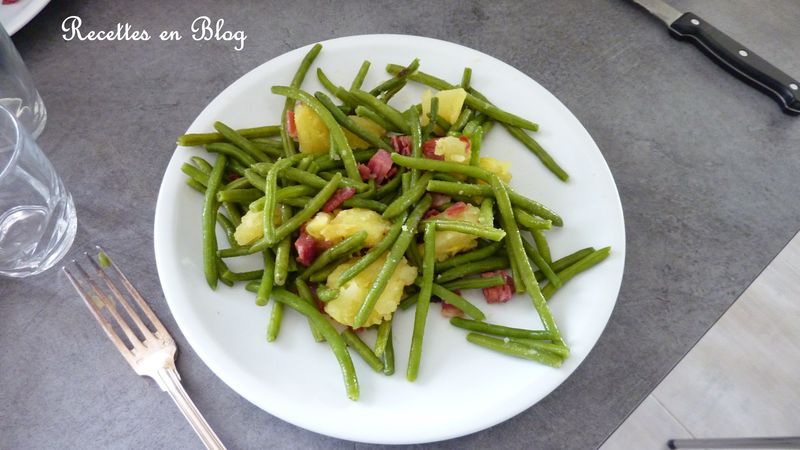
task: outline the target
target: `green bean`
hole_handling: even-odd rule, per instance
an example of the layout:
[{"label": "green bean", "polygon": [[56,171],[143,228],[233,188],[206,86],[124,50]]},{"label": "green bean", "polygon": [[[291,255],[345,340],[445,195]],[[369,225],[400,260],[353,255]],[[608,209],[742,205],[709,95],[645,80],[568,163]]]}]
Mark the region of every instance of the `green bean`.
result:
[{"label": "green bean", "polygon": [[249,180],[240,177],[228,183],[223,187],[221,187],[221,191],[250,188],[252,186]]},{"label": "green bean", "polygon": [[346,261],[340,260],[333,263],[319,271],[310,277],[309,281],[313,282],[320,283],[326,282],[328,277],[338,266]]},{"label": "green bean", "polygon": [[387,120],[371,109],[361,105],[360,105],[355,108],[355,112],[357,116],[362,117],[368,119],[377,124],[388,131],[401,132],[396,126]]},{"label": "green bean", "polygon": [[[434,180],[428,183],[427,190],[431,192],[437,192],[449,195],[476,196],[494,196],[492,189],[489,185],[481,184],[456,183],[447,181]],[[551,220],[553,225],[559,226],[563,226],[563,221],[560,216],[545,206],[535,201],[516,193],[506,186],[507,191],[513,205],[526,211],[546,219]]]},{"label": "green bean", "polygon": [[[281,203],[287,199],[292,198],[315,194],[318,191],[312,187],[303,185],[296,185],[292,186],[288,186],[277,190],[275,195],[278,203]],[[250,204],[248,209],[252,211],[262,211],[266,200],[263,196]]]},{"label": "green bean", "polygon": [[482,129],[480,120],[472,118],[463,128],[461,133],[465,136],[470,137],[479,129],[483,132],[483,127]]},{"label": "green bean", "polygon": [[219,143],[214,143],[206,145],[206,150],[210,152],[225,155],[242,163],[243,165],[248,167],[257,162],[253,157],[246,153],[238,147],[232,144],[221,142]]},{"label": "green bean", "polygon": [[348,397],[352,400],[357,400],[359,396],[358,382],[353,364],[345,342],[336,330],[320,312],[313,306],[305,302],[295,295],[279,287],[273,292],[273,296],[278,302],[286,304],[294,309],[310,318],[327,341],[338,361],[342,371]]},{"label": "green bean", "polygon": [[[520,234],[513,213],[509,196],[504,183],[494,174],[491,181],[501,218],[501,222],[508,235],[507,244],[517,263],[520,271],[521,279],[544,325],[545,329],[551,333],[555,343],[565,345],[545,299],[540,290],[525,252]],[[515,280],[516,283],[521,280]]]},{"label": "green bean", "polygon": [[377,189],[376,193],[376,197],[380,199],[387,196],[392,195],[397,189],[400,185],[402,181],[399,173],[385,184]]},{"label": "green bean", "polygon": [[463,289],[480,289],[497,286],[504,285],[506,282],[502,276],[490,276],[492,277],[470,278],[463,278],[442,284],[443,287],[452,291]]},{"label": "green bean", "polygon": [[393,345],[393,331],[390,329],[386,346],[384,353],[383,370],[384,374],[388,376],[393,375],[395,370],[394,346]]},{"label": "green bean", "polygon": [[374,352],[376,356],[380,358],[384,354],[389,337],[392,327],[392,318],[383,321],[379,324],[378,328],[376,341],[374,347]]},{"label": "green bean", "polygon": [[510,338],[510,341],[529,346],[543,352],[548,352],[563,358],[567,358],[570,353],[569,349],[561,345],[543,342],[541,340],[537,340],[524,338]]},{"label": "green bean", "polygon": [[349,92],[360,104],[371,109],[381,116],[385,118],[398,129],[405,134],[409,133],[408,125],[399,111],[392,107],[382,102],[369,93],[361,90],[353,90]]},{"label": "green bean", "polygon": [[552,259],[550,249],[545,236],[542,230],[536,229],[531,229],[530,231],[536,245],[538,252],[544,260],[548,265],[552,263]]},{"label": "green bean", "polygon": [[430,196],[426,195],[415,207],[402,227],[400,234],[394,243],[385,261],[378,274],[374,280],[367,294],[354,319],[353,327],[361,327],[370,315],[377,301],[404,254],[408,246],[412,241],[416,233],[417,227],[422,217],[430,206],[431,202]]},{"label": "green bean", "polygon": [[221,190],[217,192],[217,200],[220,202],[232,202],[249,204],[259,199],[264,196],[263,192],[257,189],[249,188],[247,189]]},{"label": "green bean", "polygon": [[[294,167],[288,167],[281,170],[279,176],[284,179],[309,186],[318,189],[323,188],[329,181],[318,175],[312,174]],[[362,191],[367,186],[359,181],[357,182],[348,178],[342,178],[339,187],[353,187]],[[251,167],[255,172],[263,176],[267,174],[273,165],[272,163],[257,163]]]},{"label": "green bean", "polygon": [[[264,173],[260,173],[256,171],[252,168],[248,168],[250,169],[245,170],[245,179],[255,188],[259,190],[263,193],[266,189],[266,184],[265,177],[268,170]],[[260,163],[263,164],[269,164],[270,169],[272,167],[272,163]],[[251,166],[256,167],[257,165]],[[280,176],[280,173],[277,175]]]},{"label": "green bean", "polygon": [[481,147],[483,135],[482,127],[470,136],[470,160],[469,164],[472,166],[480,166],[480,161]]},{"label": "green bean", "polygon": [[343,162],[345,170],[349,178],[359,182],[361,181],[360,173],[357,168],[353,153],[341,128],[329,111],[315,98],[309,94],[296,88],[279,86],[274,86],[270,89],[273,93],[286,96],[302,102],[312,109],[316,113],[326,126]]},{"label": "green bean", "polygon": [[[414,109],[411,109],[405,113],[411,136],[411,156],[415,158],[422,158],[422,153],[421,149],[422,143],[422,133],[419,116]],[[416,186],[419,176],[419,169],[412,169],[410,182],[412,186]]]},{"label": "green bean", "polygon": [[430,223],[434,223],[438,231],[453,231],[476,236],[493,241],[501,241],[507,233],[501,229],[479,225],[466,221],[433,218],[429,220]]},{"label": "green bean", "polygon": [[456,317],[450,319],[450,324],[461,329],[499,336],[513,338],[523,338],[533,340],[551,340],[551,335],[547,331],[541,330],[533,330],[509,327],[473,320]]},{"label": "green bean", "polygon": [[361,249],[368,235],[367,231],[363,230],[352,235],[326,250],[300,275],[300,278],[307,280],[309,276],[313,274],[337,259],[348,256]]},{"label": "green bean", "polygon": [[230,142],[234,145],[242,150],[257,161],[268,161],[271,159],[259,149],[251,142],[236,132],[236,131],[220,121],[216,121],[214,124],[214,128]]},{"label": "green bean", "polygon": [[328,96],[321,92],[316,92],[315,96],[320,102],[333,116],[336,121],[342,126],[374,147],[380,147],[390,152],[394,149],[385,142],[377,135],[363,127],[339,110]]},{"label": "green bean", "polygon": [[274,302],[272,306],[270,317],[267,328],[266,339],[268,342],[272,342],[276,340],[278,336],[280,329],[282,321],[283,315],[284,304],[280,302]]},{"label": "green bean", "polygon": [[247,168],[246,166],[242,164],[239,160],[235,159],[231,159],[228,164],[230,171],[240,176],[244,176],[244,173]]},{"label": "green bean", "polygon": [[217,244],[215,228],[219,204],[216,200],[216,193],[219,188],[227,161],[226,155],[219,155],[208,178],[208,183],[205,195],[202,216],[202,221],[203,225],[202,230],[204,271],[207,282],[212,289],[216,289],[219,274],[217,264]]},{"label": "green bean", "polygon": [[[190,147],[191,146],[200,146],[220,142],[225,142],[225,137],[221,134],[217,132],[199,133],[185,134],[177,138],[177,145]],[[280,126],[262,126],[258,127],[240,129],[234,130],[240,135],[248,139],[255,138],[276,136],[280,134]]]},{"label": "green bean", "polygon": [[294,162],[294,158],[288,157],[277,161],[270,169],[266,175],[264,194],[266,200],[263,212],[263,228],[264,238],[269,242],[273,243],[280,241],[276,237],[276,227],[274,223],[274,219],[277,205],[277,200],[276,196],[278,177],[279,173],[285,168],[291,166]]},{"label": "green bean", "polygon": [[[401,196],[407,193],[411,188],[411,176],[410,172],[408,172],[400,174],[401,182]],[[396,198],[395,201],[397,200]]]},{"label": "green bean", "polygon": [[517,260],[513,257],[508,244],[506,247],[506,251],[509,258],[509,263],[512,274],[512,279],[516,281],[513,284],[514,289],[515,293],[521,294],[525,292],[525,286],[522,281],[522,275],[520,270],[520,266]]},{"label": "green bean", "polygon": [[216,216],[217,223],[220,225],[225,233],[229,243],[229,245],[237,245],[236,241],[234,236],[236,227],[232,223],[229,218],[218,212]]},{"label": "green bean", "polygon": [[264,268],[259,286],[257,291],[256,300],[256,304],[259,306],[265,306],[269,301],[274,283],[274,275],[275,257],[270,249],[265,249],[263,252],[263,256]]},{"label": "green bean", "polygon": [[513,341],[495,338],[475,333],[468,333],[467,340],[472,343],[483,347],[492,350],[508,355],[535,361],[556,368],[560,367],[563,359],[548,352],[542,352],[532,347]]},{"label": "green bean", "polygon": [[406,251],[405,255],[407,259],[411,264],[413,266],[419,271],[422,267],[422,262],[423,260],[420,254],[418,246],[413,244],[409,245]]},{"label": "green bean", "polygon": [[562,282],[556,273],[552,269],[549,264],[529,241],[523,238],[522,243],[528,258],[532,259],[534,263],[537,267],[551,283],[557,287],[561,287]]},{"label": "green bean", "polygon": [[[316,194],[308,204],[298,213],[282,224],[275,230],[275,238],[277,240],[272,243],[279,241],[287,237],[320,210],[336,190],[342,177],[338,172],[328,184]],[[266,241],[262,245],[271,243],[270,241]]]},{"label": "green bean", "polygon": [[419,292],[410,295],[402,300],[399,305],[399,309],[406,310],[412,306],[417,304],[419,297]]},{"label": "green bean", "polygon": [[281,204],[289,206],[301,208],[305,206],[312,198],[307,196],[303,196],[301,197],[288,198],[279,203]]},{"label": "green bean", "polygon": [[321,68],[317,68],[317,76],[320,82],[325,88],[349,107],[354,108],[358,105],[358,101],[351,95],[349,91],[332,83],[322,70]]},{"label": "green bean", "polygon": [[[281,120],[281,139],[285,152],[285,156],[293,156],[296,152],[294,142],[288,134],[288,112],[294,108],[294,102],[288,97],[284,104]],[[322,48],[321,44],[317,43],[310,49],[301,62],[290,84],[291,88],[299,89],[303,81],[310,66],[318,55]]]},{"label": "green bean", "polygon": [[253,245],[243,245],[239,246],[222,249],[217,251],[217,255],[221,258],[228,258],[249,255],[259,252],[268,247],[265,245],[260,248],[253,248]]},{"label": "green bean", "polygon": [[223,202],[222,204],[228,213],[230,219],[234,226],[238,226],[241,222],[241,213],[238,206],[236,204],[229,202]]},{"label": "green bean", "polygon": [[[299,298],[316,309],[316,301],[315,303],[314,295],[306,282],[299,278],[295,278],[295,285]],[[325,339],[315,323],[309,316],[307,319],[312,336],[316,342],[323,342]]]},{"label": "green bean", "polygon": [[[611,248],[608,247],[597,250],[566,268],[558,272],[558,275],[563,284],[565,283],[581,272],[585,271],[604,260],[609,256]],[[545,299],[550,299],[558,288],[559,287],[552,284],[547,284],[542,290],[542,294]]]},{"label": "green bean", "polygon": [[419,59],[415,58],[409,65],[403,68],[395,74],[395,76],[381,83],[370,91],[369,94],[376,96],[382,92],[390,90],[402,83],[404,84],[407,77],[419,68]]},{"label": "green bean", "polygon": [[504,256],[495,256],[457,266],[438,274],[436,278],[437,282],[442,283],[464,277],[471,274],[487,272],[497,270],[505,269],[509,267],[509,259]]},{"label": "green bean", "polygon": [[[283,286],[285,284],[288,274],[288,268],[290,259],[291,247],[291,237],[288,235],[278,241],[278,245],[275,250],[274,283],[279,286]],[[292,214],[291,207],[281,204],[280,209],[281,224],[282,224],[289,220]]]},{"label": "green bean", "polygon": [[459,254],[441,262],[436,262],[436,272],[441,272],[445,270],[462,266],[475,261],[481,261],[495,254],[499,250],[503,243],[496,242],[492,243],[466,253]]},{"label": "green bean", "polygon": [[202,186],[203,193],[208,183],[208,174],[203,173],[201,170],[192,165],[188,163],[183,163],[181,167],[182,172],[188,176],[190,180],[194,181]]},{"label": "green bean", "polygon": [[[429,139],[434,130],[435,125],[435,121],[431,121],[428,117],[428,122],[423,130],[422,136],[422,140],[426,140]],[[435,96],[431,98],[430,109],[430,117],[438,117],[438,111],[439,101],[438,97]],[[419,156],[414,155],[415,157]]]},{"label": "green bean", "polygon": [[379,100],[384,103],[388,103],[391,99],[395,95],[407,84],[405,80],[391,89],[386,91],[380,95]]},{"label": "green bean", "polygon": [[419,296],[416,305],[415,318],[408,364],[406,377],[410,381],[415,381],[418,373],[421,357],[424,331],[428,313],[433,286],[434,267],[435,259],[435,245],[436,229],[435,225],[429,223],[425,225],[424,238],[424,257],[422,269],[423,273]]},{"label": "green bean", "polygon": [[442,135],[446,134],[446,131],[452,126],[445,118],[440,115],[433,116],[432,112],[428,114],[428,120],[434,122],[437,126],[441,128],[443,132]]},{"label": "green bean", "polygon": [[202,194],[204,194],[206,190],[205,186],[194,179],[190,178],[186,179],[186,184],[189,186]]},{"label": "green bean", "polygon": [[[343,167],[340,158],[339,160],[331,159],[329,155],[325,154],[316,156],[314,161],[316,164],[318,169],[316,173],[320,171],[335,169]],[[358,162],[367,162],[376,153],[377,149],[368,149],[364,150],[358,150],[353,152],[355,160]]]},{"label": "green bean", "polygon": [[405,215],[396,220],[386,235],[379,244],[374,247],[366,254],[340,274],[336,281],[336,287],[342,286],[359,274],[362,271],[377,260],[387,251],[392,247],[400,234],[404,223],[407,217]]},{"label": "green bean", "polygon": [[481,168],[460,163],[454,162],[436,160],[421,158],[414,158],[401,155],[394,152],[391,156],[393,161],[400,166],[412,169],[416,169],[448,173],[456,173],[487,181],[491,180],[491,173]]},{"label": "green bean", "polygon": [[544,230],[552,228],[552,220],[544,219],[534,216],[519,208],[513,208],[515,217],[520,225],[532,232],[535,230]]},{"label": "green bean", "polygon": [[275,159],[280,158],[285,156],[285,153],[283,145],[280,141],[273,140],[249,140],[254,145],[261,151],[267,155]]},{"label": "green bean", "polygon": [[[479,111],[496,120],[509,125],[534,131],[538,131],[538,124],[506,111],[499,108],[487,101],[477,96],[475,89],[470,89],[465,99],[465,104],[472,109]],[[447,90],[454,89],[457,87],[450,84],[445,81],[422,72],[418,71],[408,75],[408,79],[427,85],[439,90]],[[386,70],[390,73],[398,73],[403,67],[392,64],[388,64]]]},{"label": "green bean", "polygon": [[365,60],[360,67],[358,72],[351,85],[350,89],[360,89],[367,74],[371,64],[369,60]]},{"label": "green bean", "polygon": [[549,170],[554,174],[562,181],[566,182],[569,178],[569,175],[558,164],[546,150],[539,145],[537,141],[522,129],[504,124],[503,125],[512,136],[518,140],[538,158],[545,166]]},{"label": "green bean", "polygon": [[201,157],[197,156],[192,156],[190,159],[201,172],[207,175],[210,174],[212,169],[213,169],[213,165]]},{"label": "green bean", "polygon": [[482,225],[492,227],[494,226],[494,216],[493,211],[495,200],[491,197],[486,197],[481,201],[480,210],[479,223]]},{"label": "green bean", "polygon": [[377,191],[377,186],[374,178],[370,178],[366,183],[367,185],[367,189],[360,193],[356,194],[353,198],[360,199],[372,199],[376,195]]},{"label": "green bean", "polygon": [[317,288],[317,297],[321,302],[326,303],[338,298],[340,292],[339,289],[332,289],[322,285]]},{"label": "green bean", "polygon": [[342,206],[353,208],[360,208],[369,209],[381,213],[385,211],[387,206],[383,203],[379,201],[366,199],[356,198],[351,198],[344,201]]},{"label": "green bean", "polygon": [[469,67],[465,67],[463,71],[462,79],[460,85],[464,90],[468,90],[470,88],[470,84],[472,72],[472,69]]},{"label": "green bean", "polygon": [[433,282],[432,287],[432,295],[440,298],[445,302],[457,308],[476,320],[485,320],[485,314],[478,308],[461,296],[445,288],[439,284]]},{"label": "green bean", "polygon": [[471,116],[472,112],[469,108],[465,108],[460,114],[455,122],[451,126],[448,130],[448,133],[453,133],[457,136],[461,134],[461,131],[469,120]]},{"label": "green bean", "polygon": [[[550,268],[557,273],[563,270],[577,262],[595,251],[594,247],[589,247],[577,251],[558,260],[554,261]],[[541,271],[537,270],[535,274],[538,282],[546,278]]]},{"label": "green bean", "polygon": [[264,270],[258,270],[243,272],[235,272],[227,270],[220,276],[232,282],[247,281],[258,280],[262,278]]},{"label": "green bean", "polygon": [[412,184],[409,190],[389,204],[382,215],[384,218],[389,219],[393,218],[403,213],[411,206],[416,204],[425,193],[428,182],[432,179],[432,174],[426,173],[421,176],[418,183]]},{"label": "green bean", "polygon": [[371,368],[377,372],[383,371],[383,363],[363,341],[354,333],[352,329],[347,328],[340,334],[349,347],[353,348]]}]

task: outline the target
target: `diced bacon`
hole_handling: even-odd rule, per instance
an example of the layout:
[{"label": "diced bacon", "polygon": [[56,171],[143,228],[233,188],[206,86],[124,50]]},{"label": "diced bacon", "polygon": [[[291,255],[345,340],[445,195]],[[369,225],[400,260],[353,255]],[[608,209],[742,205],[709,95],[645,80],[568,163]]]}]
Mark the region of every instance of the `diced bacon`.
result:
[{"label": "diced bacon", "polygon": [[304,225],[300,230],[300,234],[294,244],[296,250],[298,254],[298,262],[307,267],[313,263],[317,256],[318,251],[317,242],[311,235],[307,233]]},{"label": "diced bacon", "polygon": [[393,166],[386,175],[386,178],[389,179],[393,178],[396,174],[398,172],[397,167]]},{"label": "diced bacon", "polygon": [[240,177],[239,173],[233,171],[229,171],[226,175],[225,177],[228,182],[230,182],[240,178]]},{"label": "diced bacon", "polygon": [[356,189],[352,187],[345,187],[337,190],[325,204],[322,208],[322,211],[330,213],[337,208],[346,200],[354,196],[356,192]]},{"label": "diced bacon", "polygon": [[499,271],[487,272],[480,275],[485,278],[501,275],[505,281],[505,284],[484,288],[482,290],[487,303],[504,303],[508,301],[513,297],[514,287],[513,279],[505,270],[497,270]]},{"label": "diced bacon", "polygon": [[432,202],[431,205],[434,208],[438,208],[446,204],[451,201],[451,197],[447,195],[439,193],[431,193]]},{"label": "diced bacon", "polygon": [[429,159],[444,160],[444,155],[437,155],[435,152],[436,144],[438,139],[430,139],[423,142],[422,147],[422,152],[425,157]]},{"label": "diced bacon", "polygon": [[403,135],[401,136],[393,136],[390,138],[390,142],[395,151],[400,154],[406,156],[411,156],[411,137],[407,135]]},{"label": "diced bacon", "polygon": [[424,215],[423,218],[426,219],[437,216],[439,213],[439,211],[438,210],[434,208],[431,208],[427,210]]},{"label": "diced bacon", "polygon": [[2,4],[5,5],[17,3],[20,0],[2,0]]},{"label": "diced bacon", "polygon": [[389,172],[392,168],[393,162],[389,153],[382,149],[379,149],[368,162],[368,167],[373,177],[376,181],[376,183],[381,184],[385,179],[386,181]]},{"label": "diced bacon", "polygon": [[371,172],[368,166],[364,164],[358,164],[357,168],[358,168],[359,173],[363,181],[368,181],[371,177]]},{"label": "diced bacon", "polygon": [[442,307],[441,312],[443,316],[452,318],[453,317],[464,317],[463,311],[456,307],[443,301],[441,303]]},{"label": "diced bacon", "polygon": [[295,119],[295,114],[293,110],[289,110],[287,113],[287,134],[293,139],[297,139],[297,131]]},{"label": "diced bacon", "polygon": [[452,218],[456,217],[467,209],[467,205],[463,202],[459,201],[446,209],[444,212],[447,216]]}]

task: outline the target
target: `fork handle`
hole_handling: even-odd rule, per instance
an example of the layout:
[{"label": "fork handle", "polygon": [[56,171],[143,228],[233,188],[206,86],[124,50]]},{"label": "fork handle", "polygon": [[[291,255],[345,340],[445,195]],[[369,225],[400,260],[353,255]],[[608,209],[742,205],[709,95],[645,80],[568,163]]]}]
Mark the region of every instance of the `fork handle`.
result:
[{"label": "fork handle", "polygon": [[164,368],[157,372],[162,388],[167,392],[183,414],[208,450],[225,450],[225,447],[206,421],[186,392],[180,380],[180,376],[175,368]]}]

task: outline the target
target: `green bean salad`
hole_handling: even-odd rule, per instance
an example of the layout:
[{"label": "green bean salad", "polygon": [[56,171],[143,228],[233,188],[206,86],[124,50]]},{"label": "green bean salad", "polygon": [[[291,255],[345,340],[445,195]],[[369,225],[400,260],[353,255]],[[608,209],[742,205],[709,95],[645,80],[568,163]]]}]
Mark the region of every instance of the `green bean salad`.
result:
[{"label": "green bean salad", "polygon": [[[308,52],[288,86],[271,86],[271,92],[286,99],[279,124],[239,130],[217,121],[214,132],[179,136],[179,146],[202,146],[216,158],[212,162],[196,155],[182,166],[189,186],[202,194],[202,247],[204,274],[210,287],[244,283],[260,308],[272,303],[266,334],[268,342],[278,338],[285,306],[307,317],[313,340],[328,343],[340,365],[348,398],[358,400],[359,386],[350,352],[355,351],[375,372],[394,374],[393,315],[414,307],[414,322],[406,376],[412,382],[419,376],[425,328],[431,303],[438,302],[454,328],[467,330],[466,341],[494,351],[558,368],[570,352],[547,303],[568,280],[606,259],[611,248],[584,248],[555,260],[545,236],[549,229],[565,226],[561,217],[550,208],[511,189],[510,164],[481,154],[482,139],[498,124],[535,155],[552,174],[566,183],[568,174],[529,133],[538,131],[538,124],[497,107],[470,84],[472,69],[466,68],[456,85],[421,71],[418,58],[403,66],[389,63],[387,80],[368,90],[363,85],[371,64],[364,60],[348,88],[336,84],[318,67],[315,73],[327,92],[306,93],[300,86],[322,47],[319,43]],[[515,293],[526,293],[541,320],[541,329],[523,329],[488,323],[479,306],[460,295],[465,289],[481,289],[487,303],[507,303]],[[402,110],[389,101],[411,81],[427,87],[419,103]],[[263,259],[263,269],[246,272],[230,271],[226,259],[255,254]],[[362,337],[368,328],[378,334],[372,347]],[[227,244],[218,243],[217,230],[223,230]]]}]

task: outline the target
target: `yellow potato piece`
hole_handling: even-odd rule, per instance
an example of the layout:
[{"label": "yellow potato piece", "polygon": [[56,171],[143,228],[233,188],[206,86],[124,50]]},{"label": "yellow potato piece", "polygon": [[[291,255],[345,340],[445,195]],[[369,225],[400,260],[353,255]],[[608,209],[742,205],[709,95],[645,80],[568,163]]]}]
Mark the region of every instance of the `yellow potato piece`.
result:
[{"label": "yellow potato piece", "polygon": [[502,161],[491,157],[480,157],[478,166],[495,174],[505,182],[509,183],[512,177],[510,170],[511,162]]},{"label": "yellow potato piece", "polygon": [[311,108],[301,103],[295,106],[294,115],[300,152],[310,154],[323,154],[328,152],[330,147],[329,136],[329,131],[325,124]]},{"label": "yellow potato piece", "polygon": [[264,233],[264,222],[263,211],[249,211],[242,217],[240,225],[235,229],[234,236],[238,245],[247,245],[261,238]]},{"label": "yellow potato piece", "polygon": [[[360,308],[374,280],[377,276],[386,259],[387,255],[385,254],[341,287],[338,297],[325,305],[325,312],[342,325],[352,326],[355,316]],[[391,318],[401,299],[404,287],[413,284],[417,276],[417,269],[409,265],[404,256],[397,265],[384,290],[378,299],[373,310],[368,317],[363,326],[367,327],[378,324]],[[338,276],[356,262],[357,257],[338,266],[327,278],[327,287],[334,288]]]},{"label": "yellow potato piece", "polygon": [[[435,256],[437,261],[443,261],[458,253],[475,248],[478,244],[478,240],[477,236],[453,231],[437,231],[435,239]],[[477,224],[479,223],[480,209],[474,205],[468,204],[464,210],[454,216],[450,216],[445,213],[436,216],[436,220],[455,220],[471,222]]]},{"label": "yellow potato piece", "polygon": [[467,151],[467,143],[456,137],[451,136],[447,136],[436,140],[436,145],[434,151],[435,155],[444,156],[445,161],[464,163],[469,163],[469,154]]},{"label": "yellow potato piece", "polygon": [[[439,100],[438,111],[438,115],[445,119],[451,124],[456,122],[461,112],[467,93],[463,88],[458,88],[454,89],[440,91],[435,95]],[[426,90],[423,94],[422,99],[422,113],[420,119],[422,126],[427,125],[428,121],[428,115],[430,112],[430,106],[432,95],[430,90]]]},{"label": "yellow potato piece", "polygon": [[342,209],[336,214],[321,212],[316,214],[306,225],[306,232],[316,239],[335,244],[352,235],[362,230],[367,231],[367,237],[364,244],[367,247],[372,247],[378,244],[388,232],[391,224],[374,211],[361,208]]},{"label": "yellow potato piece", "polygon": [[[366,118],[353,115],[350,115],[350,119],[357,124],[376,135],[379,138],[384,136],[386,132],[381,126]],[[342,128],[349,144],[353,150],[365,149],[369,148],[370,144],[346,129]]]}]

